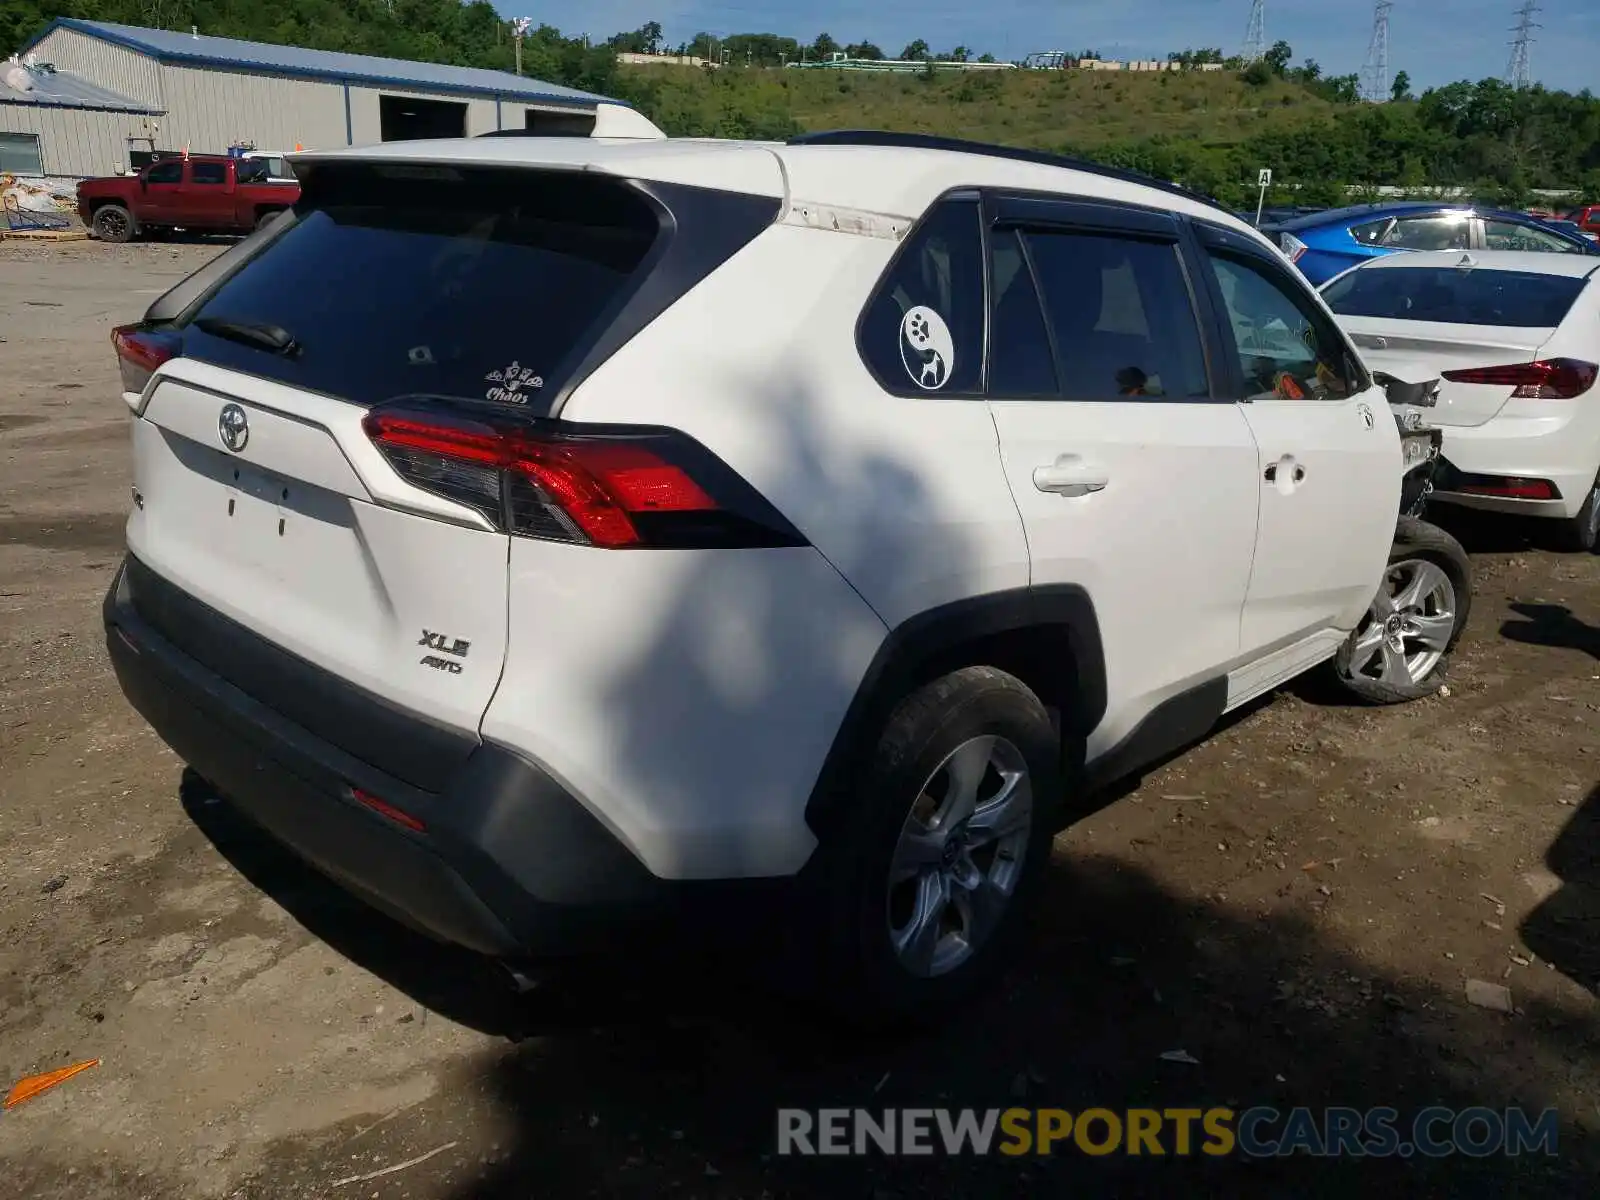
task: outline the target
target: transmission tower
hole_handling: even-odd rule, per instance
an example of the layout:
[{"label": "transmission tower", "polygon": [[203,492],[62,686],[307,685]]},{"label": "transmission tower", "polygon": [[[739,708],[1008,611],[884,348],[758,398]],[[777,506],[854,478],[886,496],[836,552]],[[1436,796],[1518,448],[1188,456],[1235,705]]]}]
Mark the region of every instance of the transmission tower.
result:
[{"label": "transmission tower", "polygon": [[1264,23],[1265,0],[1253,0],[1243,48],[1243,58],[1248,63],[1253,63],[1263,58],[1266,48],[1266,37]]},{"label": "transmission tower", "polygon": [[1526,88],[1530,83],[1530,48],[1533,41],[1533,30],[1541,27],[1532,19],[1540,10],[1535,0],[1526,0],[1517,11],[1518,22],[1513,31],[1516,35],[1512,43],[1511,55],[1507,70],[1507,81],[1516,89]]},{"label": "transmission tower", "polygon": [[1391,86],[1389,56],[1389,16],[1394,0],[1376,0],[1374,11],[1373,27],[1367,56],[1363,71],[1366,99],[1372,102],[1380,103],[1391,99]]},{"label": "transmission tower", "polygon": [[513,32],[515,51],[515,73],[520,76],[522,72],[522,43],[531,25],[531,18],[520,17],[512,20],[511,24]]}]

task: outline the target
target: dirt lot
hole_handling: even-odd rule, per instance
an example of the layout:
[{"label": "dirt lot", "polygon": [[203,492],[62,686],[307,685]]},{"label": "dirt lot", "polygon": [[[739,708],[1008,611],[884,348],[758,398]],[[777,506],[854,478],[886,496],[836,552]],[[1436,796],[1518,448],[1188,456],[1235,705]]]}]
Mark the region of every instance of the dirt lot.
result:
[{"label": "dirt lot", "polygon": [[[1221,1189],[1265,1192],[1590,1195],[1600,1162],[1600,874],[1594,850],[1600,819],[1600,566],[1533,548],[1513,526],[1457,526],[1474,551],[1480,596],[1446,696],[1396,711],[1345,707],[1304,689],[1279,694],[1062,834],[1035,948],[1009,983],[947,1030],[868,1044],[841,1039],[732,974],[693,970],[559,984],[519,1000],[496,987],[482,963],[434,948],[362,909],[238,826],[221,803],[181,784],[181,767],[120,699],[103,656],[98,607],[117,558],[130,480],[126,424],[106,335],[215,247],[0,246],[0,642],[7,666],[0,722],[0,1082],[93,1056],[103,1065],[0,1117],[0,1191],[33,1197],[564,1196],[954,1196],[1115,1187],[1129,1194]],[[1093,1159],[1073,1152],[1035,1161],[792,1160],[773,1155],[777,1106],[1004,1106],[1017,1102],[1070,1107],[1307,1105],[1557,1107],[1563,1120],[1558,1158],[1343,1163]],[[1507,1015],[1466,1003],[1469,979],[1509,986],[1517,1009]],[[359,1183],[351,1180],[446,1147],[424,1161]]]}]

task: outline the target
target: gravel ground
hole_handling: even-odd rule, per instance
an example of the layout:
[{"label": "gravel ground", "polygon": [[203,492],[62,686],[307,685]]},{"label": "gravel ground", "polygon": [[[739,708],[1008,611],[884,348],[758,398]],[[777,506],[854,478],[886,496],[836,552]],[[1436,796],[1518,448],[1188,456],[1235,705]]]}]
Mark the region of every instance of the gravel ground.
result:
[{"label": "gravel ground", "polygon": [[[478,960],[431,946],[362,908],[244,829],[202,789],[181,789],[181,766],[123,702],[105,662],[97,608],[118,557],[131,474],[108,332],[217,249],[214,245],[40,245],[0,244],[0,645],[9,667],[0,702],[0,1081],[95,1056],[101,1066],[0,1117],[0,1173],[28,1197],[571,1196],[864,1197],[996,1195],[1022,1191],[1237,1192],[1578,1195],[1593,1192],[1600,1125],[1600,875],[1593,846],[1600,815],[1600,573],[1595,560],[1546,552],[1514,524],[1454,526],[1473,552],[1479,596],[1445,696],[1396,710],[1356,709],[1300,686],[1253,707],[1204,744],[1110,798],[1060,836],[1032,950],[1007,984],[946,1029],[866,1042],[839,1036],[732,971],[697,966],[564,980],[514,998]],[[1557,1157],[1344,1162],[1100,1158],[796,1160],[774,1155],[778,1106],[1019,1105],[1070,1107],[1302,1105],[1556,1107],[1563,1123]],[[1509,988],[1511,1013],[1468,1004],[1469,979]],[[361,1182],[343,1182],[438,1151],[423,1161]]]}]

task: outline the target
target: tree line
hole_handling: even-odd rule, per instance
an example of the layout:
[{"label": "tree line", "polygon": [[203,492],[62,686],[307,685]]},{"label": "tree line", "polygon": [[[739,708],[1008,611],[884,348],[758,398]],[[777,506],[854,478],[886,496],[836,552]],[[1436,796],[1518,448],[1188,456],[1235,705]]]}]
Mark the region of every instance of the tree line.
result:
[{"label": "tree line", "polygon": [[[1283,105],[1305,104],[1305,120],[1213,145],[1161,135],[1095,146],[1045,145],[1186,184],[1238,205],[1252,198],[1257,169],[1271,166],[1284,198],[1333,204],[1352,186],[1467,187],[1500,202],[1520,203],[1536,188],[1578,189],[1600,203],[1600,100],[1588,89],[1574,94],[1537,86],[1517,91],[1499,80],[1462,81],[1413,95],[1405,71],[1395,75],[1390,104],[1362,104],[1355,75],[1328,76],[1313,59],[1293,67],[1293,49],[1279,41],[1256,63],[1246,64],[1213,48],[1185,49],[1168,56],[1186,66],[1217,62]],[[58,15],[178,29],[196,26],[206,34],[400,58],[512,70],[515,58],[511,27],[486,0],[281,0],[267,6],[236,0],[0,0],[0,48],[16,48]],[[780,138],[800,131],[786,72],[717,71],[668,73],[618,68],[616,50],[658,51],[666,47],[659,23],[597,43],[543,25],[529,31],[522,44],[523,71],[530,76],[615,97],[635,104],[671,135]],[[775,67],[787,62],[825,60],[838,51],[855,58],[886,58],[881,48],[866,42],[841,44],[825,32],[808,43],[764,32],[717,37],[703,32],[676,49],[730,64]],[[987,60],[962,45],[936,53],[920,38],[900,50],[903,61]],[[904,85],[929,87],[929,99],[943,103],[946,93],[929,72]]]},{"label": "tree line", "polygon": [[1284,53],[1268,69],[1330,103],[1327,112],[1300,125],[1260,132],[1229,146],[1197,145],[1159,136],[1094,148],[1089,154],[1106,162],[1185,183],[1236,204],[1250,198],[1257,169],[1270,166],[1280,186],[1276,199],[1315,204],[1340,203],[1354,190],[1399,186],[1422,192],[1435,188],[1466,188],[1482,199],[1511,206],[1528,204],[1534,190],[1568,190],[1600,202],[1600,101],[1588,88],[1576,94],[1537,86],[1519,90],[1498,79],[1456,82],[1412,96],[1409,76],[1402,70],[1392,78],[1389,104],[1360,103],[1356,76],[1324,77],[1313,60],[1291,69]]},{"label": "tree line", "polygon": [[[852,59],[884,61],[890,58],[880,46],[869,41],[841,43],[826,31],[807,44],[791,37],[770,33],[738,33],[721,37],[704,31],[674,46],[666,43],[660,23],[652,21],[634,31],[614,35],[606,43],[619,51],[646,54],[670,54],[700,58],[712,63],[765,68],[784,67],[791,63],[828,62],[840,55]],[[925,39],[916,39],[907,44],[895,58],[909,62],[996,62],[994,56],[959,45],[947,51],[934,51]]]}]

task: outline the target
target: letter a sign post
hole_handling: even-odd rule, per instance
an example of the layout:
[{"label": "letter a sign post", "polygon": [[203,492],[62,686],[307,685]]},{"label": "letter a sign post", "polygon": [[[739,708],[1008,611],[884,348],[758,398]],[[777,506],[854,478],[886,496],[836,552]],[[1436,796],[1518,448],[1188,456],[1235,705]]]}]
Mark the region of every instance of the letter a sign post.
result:
[{"label": "letter a sign post", "polygon": [[1258,182],[1259,189],[1258,204],[1255,225],[1259,227],[1264,208],[1264,200],[1267,190],[1271,186],[1272,174],[1271,169],[1264,168],[1259,171]]}]

